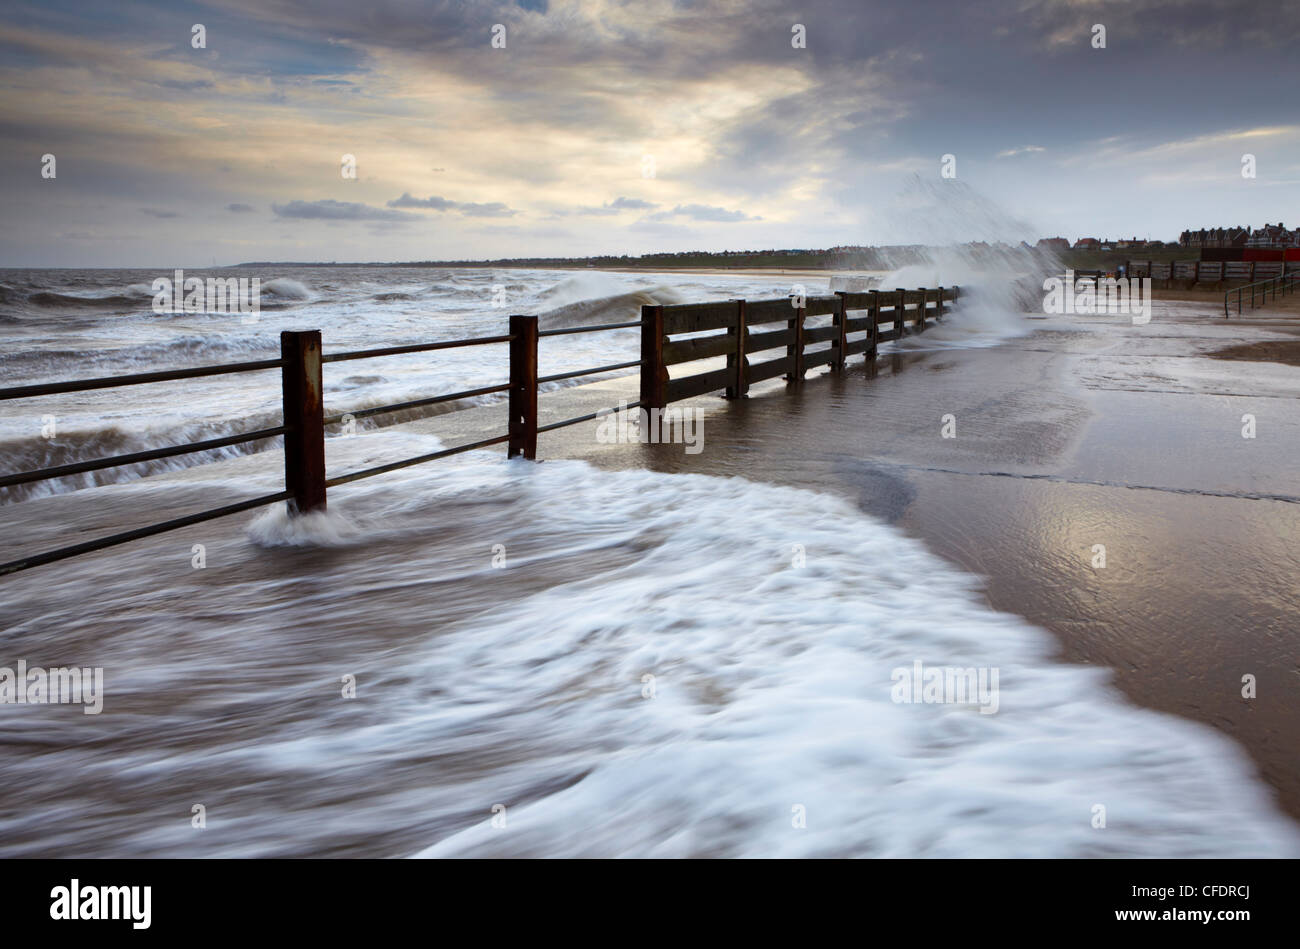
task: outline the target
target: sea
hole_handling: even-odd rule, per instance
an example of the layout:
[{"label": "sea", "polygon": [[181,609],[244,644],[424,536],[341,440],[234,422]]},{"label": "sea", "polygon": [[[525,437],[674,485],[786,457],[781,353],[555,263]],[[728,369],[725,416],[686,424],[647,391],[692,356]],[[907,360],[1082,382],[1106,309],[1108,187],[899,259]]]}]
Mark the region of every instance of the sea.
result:
[{"label": "sea", "polygon": [[[1049,633],[986,603],[976,578],[839,496],[748,478],[599,468],[581,460],[508,461],[500,449],[474,452],[357,483],[327,512],[293,520],[278,506],[0,578],[0,666],[102,668],[102,711],[41,703],[0,705],[0,856],[1037,857],[1296,856],[1300,841],[1239,748],[1215,729],[1134,706],[1113,689],[1106,669],[1063,663]],[[543,329],[637,320],[641,305],[826,293],[839,286],[831,275],[276,266],[189,273],[260,280],[259,313],[155,313],[153,282],[171,270],[0,270],[0,387],[278,357],[282,329],[320,329],[325,353],[504,333],[510,313],[538,314]],[[277,426],[281,419],[279,374],[267,371],[0,402],[0,474]],[[280,491],[283,457],[271,441],[0,490],[0,525],[6,548],[80,541],[107,516],[127,527],[223,497]],[[498,345],[325,365],[325,406],[330,415],[500,383],[506,378],[505,348]],[[859,277],[882,289],[960,283],[973,293],[967,313],[899,347],[995,346],[1030,329],[978,274],[908,270]],[[542,375],[637,359],[638,329],[543,338]],[[438,436],[365,419],[359,435],[338,449],[359,462],[439,450]],[[907,686],[918,668],[977,670],[996,683],[996,702],[930,701]]]}]

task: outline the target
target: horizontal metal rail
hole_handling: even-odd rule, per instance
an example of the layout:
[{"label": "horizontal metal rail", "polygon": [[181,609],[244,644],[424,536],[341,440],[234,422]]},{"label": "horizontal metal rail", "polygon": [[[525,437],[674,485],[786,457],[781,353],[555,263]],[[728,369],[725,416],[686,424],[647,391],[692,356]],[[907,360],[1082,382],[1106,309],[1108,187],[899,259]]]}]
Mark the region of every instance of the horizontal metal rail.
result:
[{"label": "horizontal metal rail", "polygon": [[180,445],[148,450],[105,458],[56,466],[20,473],[0,476],[0,487],[6,487],[38,481],[54,479],[94,470],[122,466],[184,454],[196,453],[274,437],[285,434],[288,430],[284,425],[274,428]]},{"label": "horizontal metal rail", "polygon": [[506,434],[451,448],[351,473],[326,480],[326,486],[331,487],[352,482],[402,468],[408,467],[465,452],[505,442],[510,436]]},{"label": "horizontal metal rail", "polygon": [[565,372],[537,378],[538,384],[591,375],[618,370],[638,367],[642,366],[642,361],[638,359],[627,362],[580,370]]},{"label": "horizontal metal rail", "polygon": [[273,359],[251,362],[228,364],[96,378],[66,382],[30,385],[0,389],[0,400],[7,400],[54,394],[66,393],[215,375],[256,371],[284,367],[283,359]]},{"label": "horizontal metal rail", "polygon": [[432,343],[416,344],[322,355],[321,361],[325,363],[441,350],[479,345],[493,344],[510,342],[514,337],[509,334],[496,336],[443,341]]},{"label": "horizontal metal rail", "polygon": [[1225,318],[1230,318],[1229,299],[1235,293],[1237,298],[1237,309],[1239,316],[1242,311],[1242,295],[1243,291],[1249,290],[1251,294],[1251,309],[1255,308],[1256,288],[1260,289],[1261,297],[1260,306],[1268,301],[1268,291],[1272,289],[1275,300],[1280,289],[1283,296],[1293,291],[1293,285],[1300,280],[1300,273],[1292,272],[1230,289],[1225,291],[1224,298]]},{"label": "horizontal metal rail", "polygon": [[506,383],[501,385],[486,387],[382,406],[348,412],[325,417],[323,421],[325,425],[335,424],[345,420],[349,416],[355,419],[410,409],[489,394],[509,391],[510,385]]},{"label": "horizontal metal rail", "polygon": [[0,576],[61,560],[139,539],[204,522],[288,499],[292,495],[288,490],[270,495],[266,495],[198,513],[184,516],[148,526],[110,535],[94,540],[53,550],[12,561],[0,565]]},{"label": "horizontal metal rail", "polygon": [[630,328],[639,328],[643,325],[641,320],[628,322],[590,326],[552,329],[537,332],[539,337],[566,335]]},{"label": "horizontal metal rail", "polygon": [[640,400],[616,407],[604,409],[586,415],[548,424],[537,428],[539,434],[572,425],[593,420],[628,409],[640,408],[641,404]]}]

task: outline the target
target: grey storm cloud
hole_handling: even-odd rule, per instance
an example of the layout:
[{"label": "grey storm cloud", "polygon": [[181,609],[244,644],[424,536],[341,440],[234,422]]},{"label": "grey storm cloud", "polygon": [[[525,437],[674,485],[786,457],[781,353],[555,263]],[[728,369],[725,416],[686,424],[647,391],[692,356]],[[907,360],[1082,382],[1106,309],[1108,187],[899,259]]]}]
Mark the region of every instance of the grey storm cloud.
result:
[{"label": "grey storm cloud", "polygon": [[443,211],[456,210],[467,217],[510,217],[520,212],[501,202],[476,203],[472,202],[459,202],[437,196],[422,199],[414,197],[408,193],[387,202],[388,208],[413,208]]},{"label": "grey storm cloud", "polygon": [[653,220],[666,220],[672,217],[683,217],[702,222],[729,223],[761,220],[761,218],[748,215],[741,211],[697,204],[688,204],[675,206],[671,211],[660,212],[649,217]]},{"label": "grey storm cloud", "polygon": [[412,208],[431,209],[441,211],[451,210],[457,207],[457,202],[438,196],[433,196],[423,199],[413,197],[409,192],[405,192],[398,198],[387,202],[388,208]]},{"label": "grey storm cloud", "polygon": [[621,196],[600,206],[580,206],[575,213],[598,216],[608,216],[617,214],[623,211],[636,210],[652,210],[660,205],[648,201]]},{"label": "grey storm cloud", "polygon": [[606,207],[619,210],[651,210],[659,206],[657,204],[648,201],[620,196],[613,201],[608,203]]},{"label": "grey storm cloud", "polygon": [[285,218],[343,221],[404,221],[417,219],[418,216],[399,211],[379,208],[356,202],[342,202],[330,199],[324,199],[315,201],[294,200],[286,204],[272,204],[272,210],[277,216]]},{"label": "grey storm cloud", "polygon": [[251,205],[240,203],[232,203],[227,205],[227,210],[234,213],[249,213],[255,210]]},{"label": "grey storm cloud", "polygon": [[490,202],[488,203],[462,203],[458,205],[458,210],[464,215],[474,217],[510,217],[520,212],[500,202]]},{"label": "grey storm cloud", "polygon": [[163,219],[170,219],[179,217],[179,213],[170,211],[151,208],[140,208],[141,213],[153,217]]}]

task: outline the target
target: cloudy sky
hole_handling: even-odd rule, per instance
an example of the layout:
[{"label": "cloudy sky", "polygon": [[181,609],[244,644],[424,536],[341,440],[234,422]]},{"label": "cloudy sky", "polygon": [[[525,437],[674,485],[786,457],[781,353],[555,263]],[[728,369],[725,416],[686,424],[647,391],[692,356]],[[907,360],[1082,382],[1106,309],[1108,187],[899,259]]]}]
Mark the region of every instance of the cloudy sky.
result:
[{"label": "cloudy sky", "polygon": [[[393,0],[214,0],[208,3],[7,1],[0,15],[1,266],[195,266],[254,260],[395,260],[874,244],[1051,236],[1175,238],[1181,228],[1300,220],[1300,3],[1245,0],[843,0],[794,4],[721,0],[522,0],[512,3]],[[956,179],[941,177],[944,155],[954,155]],[[1241,175],[1246,154],[1254,156],[1256,178]],[[1105,48],[1094,47],[1094,24],[1105,26]],[[345,176],[345,156],[355,157],[355,177]]]}]

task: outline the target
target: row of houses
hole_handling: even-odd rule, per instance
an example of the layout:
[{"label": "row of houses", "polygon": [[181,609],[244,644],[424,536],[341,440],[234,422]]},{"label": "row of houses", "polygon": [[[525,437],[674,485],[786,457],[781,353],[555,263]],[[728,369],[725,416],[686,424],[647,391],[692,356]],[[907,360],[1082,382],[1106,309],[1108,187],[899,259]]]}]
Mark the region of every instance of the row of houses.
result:
[{"label": "row of houses", "polygon": [[1060,237],[1039,239],[1036,246],[1040,249],[1055,251],[1074,249],[1079,250],[1094,250],[1107,251],[1119,249],[1157,249],[1175,245],[1156,240],[1141,239],[1136,236],[1130,239],[1100,239],[1089,237],[1079,238],[1072,246],[1067,238]]},{"label": "row of houses", "polygon": [[1267,223],[1259,228],[1237,227],[1185,230],[1179,238],[1179,246],[1186,248],[1283,248],[1300,246],[1300,228],[1289,230],[1280,222],[1275,225]]}]

